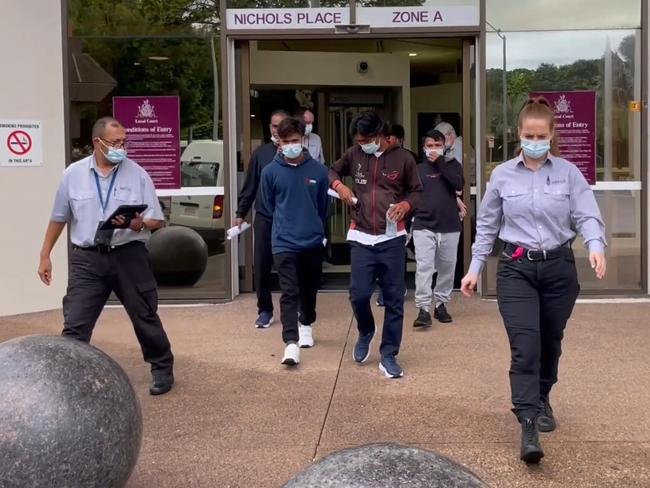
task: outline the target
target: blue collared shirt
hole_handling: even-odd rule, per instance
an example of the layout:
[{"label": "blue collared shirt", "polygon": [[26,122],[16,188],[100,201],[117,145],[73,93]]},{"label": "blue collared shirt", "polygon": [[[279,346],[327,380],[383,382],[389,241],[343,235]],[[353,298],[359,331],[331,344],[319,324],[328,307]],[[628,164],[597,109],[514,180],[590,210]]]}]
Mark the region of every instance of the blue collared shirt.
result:
[{"label": "blue collared shirt", "polygon": [[522,155],[498,165],[493,171],[480,207],[477,219],[475,242],[472,249],[472,261],[468,271],[479,274],[491,252],[497,235],[503,241],[534,250],[548,250],[556,248],[575,238],[579,232],[590,252],[603,252],[606,245],[604,224],[592,190],[578,168],[567,160],[551,155],[539,170],[533,171],[525,166]]},{"label": "blue collared shirt", "polygon": [[[94,154],[70,165],[65,171],[56,194],[51,221],[69,223],[72,244],[83,247],[94,245],[94,238],[99,222],[104,220],[122,204],[147,204],[148,207],[144,214],[145,219],[158,220],[163,221],[164,217],[151,179],[143,168],[131,160],[125,159],[113,168],[105,177],[96,168]],[[145,241],[151,236],[149,231],[138,232],[128,229],[118,229],[114,232],[111,244],[115,246],[138,240]],[[102,209],[94,174],[98,176],[103,199],[107,204],[105,210]],[[115,180],[109,196],[110,182],[115,173]]]}]

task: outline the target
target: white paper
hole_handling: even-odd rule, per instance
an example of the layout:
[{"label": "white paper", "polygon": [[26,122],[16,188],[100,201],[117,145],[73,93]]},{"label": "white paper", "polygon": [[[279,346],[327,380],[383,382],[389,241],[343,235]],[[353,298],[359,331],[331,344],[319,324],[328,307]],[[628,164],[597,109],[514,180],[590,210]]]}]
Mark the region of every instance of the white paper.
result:
[{"label": "white paper", "polygon": [[236,237],[243,232],[250,228],[252,226],[248,223],[244,221],[241,225],[241,229],[239,226],[235,226],[227,230],[226,235],[227,235],[227,239],[230,240]]},{"label": "white paper", "polygon": [[[328,188],[328,195],[332,197],[340,200],[341,198],[338,193],[334,190],[330,188],[329,190]],[[358,199],[355,197],[354,196],[352,200],[354,205],[355,205],[358,203]]]}]

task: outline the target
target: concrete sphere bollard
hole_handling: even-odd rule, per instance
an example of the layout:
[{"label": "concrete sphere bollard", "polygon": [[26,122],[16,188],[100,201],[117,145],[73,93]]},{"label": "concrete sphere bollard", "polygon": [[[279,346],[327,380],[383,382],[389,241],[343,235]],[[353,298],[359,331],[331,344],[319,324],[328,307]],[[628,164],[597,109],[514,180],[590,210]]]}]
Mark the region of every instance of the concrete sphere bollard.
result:
[{"label": "concrete sphere bollard", "polygon": [[142,414],[138,399],[126,374],[118,364],[103,352],[87,344],[75,340],[57,336],[27,336],[0,343],[0,486],[7,488],[122,488],[126,484],[137,461],[142,439]]},{"label": "concrete sphere bollard", "polygon": [[372,444],[344,450],[332,454],[319,461],[285,485],[285,488],[488,488],[486,484],[465,468],[435,453],[421,449],[390,444]]},{"label": "concrete sphere bollard", "polygon": [[199,281],[207,266],[208,256],[208,248],[203,238],[195,231],[189,227],[177,226],[161,228],[153,234],[147,243],[147,247],[151,266],[157,282],[160,286],[192,286]]}]

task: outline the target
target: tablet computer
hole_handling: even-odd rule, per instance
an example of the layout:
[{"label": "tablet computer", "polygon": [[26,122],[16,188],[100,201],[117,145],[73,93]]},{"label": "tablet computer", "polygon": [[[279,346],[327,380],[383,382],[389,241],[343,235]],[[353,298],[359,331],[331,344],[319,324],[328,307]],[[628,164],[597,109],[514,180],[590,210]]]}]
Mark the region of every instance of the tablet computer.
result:
[{"label": "tablet computer", "polygon": [[102,224],[99,228],[101,230],[107,230],[117,228],[110,222],[118,216],[121,215],[127,218],[128,221],[134,218],[136,213],[142,214],[149,206],[145,204],[136,204],[134,205],[120,205]]}]

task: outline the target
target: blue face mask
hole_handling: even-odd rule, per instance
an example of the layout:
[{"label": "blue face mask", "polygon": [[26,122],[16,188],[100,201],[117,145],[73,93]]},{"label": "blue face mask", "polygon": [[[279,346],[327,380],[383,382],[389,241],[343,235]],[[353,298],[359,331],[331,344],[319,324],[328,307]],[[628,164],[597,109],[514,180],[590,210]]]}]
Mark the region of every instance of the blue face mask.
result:
[{"label": "blue face mask", "polygon": [[373,142],[365,144],[360,144],[360,146],[364,153],[371,155],[376,153],[380,148],[380,144],[379,144],[375,141],[373,141]]},{"label": "blue face mask", "polygon": [[294,144],[290,144],[282,146],[282,154],[286,157],[290,159],[297,159],[302,153],[302,145],[298,143]]},{"label": "blue face mask", "polygon": [[107,152],[103,153],[108,161],[113,164],[118,164],[126,157],[127,153],[126,149],[116,149],[112,147],[105,144],[103,140],[99,139],[102,144],[107,148]]},{"label": "blue face mask", "polygon": [[543,158],[550,150],[550,140],[536,141],[529,140],[525,139],[521,139],[521,145],[523,153],[530,158],[535,160]]}]

